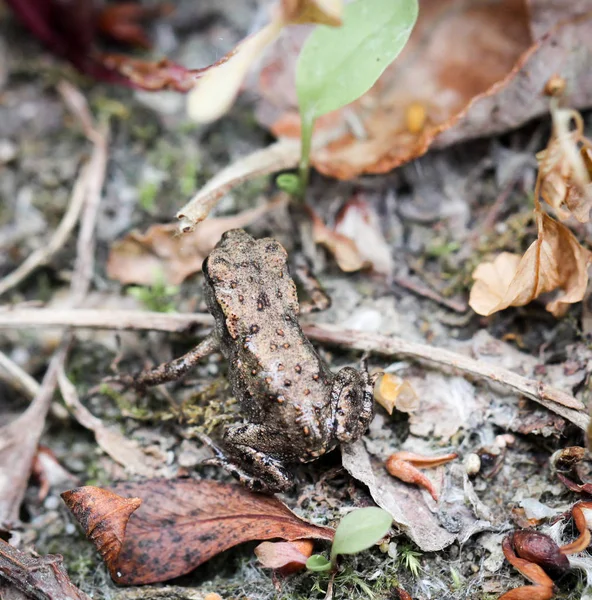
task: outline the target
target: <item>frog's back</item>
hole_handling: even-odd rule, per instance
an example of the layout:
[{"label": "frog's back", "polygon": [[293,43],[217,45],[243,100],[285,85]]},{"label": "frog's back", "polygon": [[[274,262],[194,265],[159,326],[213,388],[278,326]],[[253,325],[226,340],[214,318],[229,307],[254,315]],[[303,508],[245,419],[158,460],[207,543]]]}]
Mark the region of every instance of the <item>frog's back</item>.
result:
[{"label": "frog's back", "polygon": [[276,240],[269,238],[256,240],[243,230],[232,230],[225,233],[217,247],[211,252],[204,266],[204,271],[211,294],[208,300],[210,310],[214,313],[220,309],[226,322],[226,329],[233,340],[247,336],[254,330],[259,330],[281,320],[287,312],[296,316],[299,310],[296,287],[289,273],[287,262],[287,252]]},{"label": "frog's back", "polygon": [[304,429],[313,408],[324,413],[330,374],[323,365],[311,344],[301,331],[297,317],[299,311],[296,287],[289,273],[286,250],[275,240],[268,238],[255,240],[243,230],[234,230],[225,234],[218,246],[210,255],[204,268],[207,281],[206,288],[209,308],[215,318],[223,354],[229,361],[229,375],[234,392],[241,401],[244,410],[252,421],[302,421]]}]

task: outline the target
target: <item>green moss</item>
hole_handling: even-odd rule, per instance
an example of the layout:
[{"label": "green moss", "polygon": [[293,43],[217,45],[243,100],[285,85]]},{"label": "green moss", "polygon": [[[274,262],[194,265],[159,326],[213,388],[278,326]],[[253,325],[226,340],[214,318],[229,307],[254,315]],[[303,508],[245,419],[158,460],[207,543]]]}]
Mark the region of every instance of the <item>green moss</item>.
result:
[{"label": "green moss", "polygon": [[138,200],[141,207],[146,211],[150,213],[154,212],[156,205],[156,201],[157,195],[160,189],[160,185],[155,182],[146,182],[142,183],[138,191]]},{"label": "green moss", "polygon": [[179,292],[179,286],[167,285],[161,272],[152,286],[132,286],[127,288],[127,294],[141,302],[149,311],[168,313],[176,312],[176,302]]}]

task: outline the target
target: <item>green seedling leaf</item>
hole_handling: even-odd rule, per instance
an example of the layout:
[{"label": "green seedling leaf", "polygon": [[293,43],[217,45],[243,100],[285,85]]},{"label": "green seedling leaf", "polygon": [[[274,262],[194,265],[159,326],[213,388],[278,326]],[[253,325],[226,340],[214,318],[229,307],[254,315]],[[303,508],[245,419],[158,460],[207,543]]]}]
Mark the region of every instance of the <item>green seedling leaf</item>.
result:
[{"label": "green seedling leaf", "polygon": [[385,536],[392,524],[392,516],[384,510],[376,507],[368,507],[353,511],[343,518],[336,529],[331,552],[331,562],[334,566],[337,555],[342,554],[354,554],[362,551],[372,546]]},{"label": "green seedling leaf", "polygon": [[297,95],[303,121],[314,119],[326,113],[340,108],[352,102],[368,91],[385,69],[398,55],[406,44],[416,20],[418,12],[418,0],[357,0],[344,8],[344,26],[337,28],[317,26],[306,42],[299,57],[296,74]]},{"label": "green seedling leaf", "polygon": [[327,571],[332,568],[332,563],[321,555],[316,554],[309,557],[306,562],[306,568],[310,571],[318,572]]},{"label": "green seedling leaf", "polygon": [[276,179],[276,185],[282,190],[288,193],[293,195],[297,195],[301,193],[301,185],[300,178],[296,174],[292,173],[284,173],[279,175]]},{"label": "green seedling leaf", "polygon": [[304,195],[308,182],[311,144],[314,122],[319,116],[342,107],[352,102],[369,90],[386,68],[398,55],[406,44],[416,20],[418,12],[418,0],[357,0],[345,6],[343,27],[335,28],[319,25],[308,38],[299,56],[296,73],[296,86],[301,119],[301,155],[299,167],[300,195]]}]

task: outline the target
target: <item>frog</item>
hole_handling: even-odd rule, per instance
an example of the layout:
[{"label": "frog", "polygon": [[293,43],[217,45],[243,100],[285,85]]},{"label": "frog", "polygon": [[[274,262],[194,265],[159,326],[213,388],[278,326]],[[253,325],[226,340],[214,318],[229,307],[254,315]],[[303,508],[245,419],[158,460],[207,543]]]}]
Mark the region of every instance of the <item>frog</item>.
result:
[{"label": "frog", "polygon": [[359,371],[347,365],[334,374],[304,334],[298,320],[300,309],[296,286],[289,270],[287,252],[280,243],[271,238],[255,239],[242,229],[236,229],[225,233],[217,246],[204,261],[203,267],[206,304],[215,321],[215,332],[222,354],[228,362],[228,379],[247,422],[228,427],[223,435],[226,453],[214,447],[216,456],[208,462],[225,467],[230,473],[255,491],[286,491],[292,487],[293,479],[284,464],[313,461],[341,444],[354,442],[364,434],[373,416],[374,405],[373,388],[367,369]]},{"label": "frog", "polygon": [[286,492],[295,485],[290,465],[314,461],[338,446],[355,442],[364,434],[374,415],[373,383],[365,363],[360,370],[346,365],[334,374],[302,331],[299,321],[301,310],[296,285],[290,273],[287,250],[273,238],[256,239],[241,228],[225,232],[203,264],[205,302],[214,320],[214,332],[185,356],[134,377],[130,380],[137,387],[162,383],[180,378],[204,356],[218,349],[228,363],[228,378],[233,393],[239,404],[244,421],[225,428],[221,448],[204,435],[200,438],[213,450],[213,456],[204,463],[222,467],[252,491],[269,493]]}]

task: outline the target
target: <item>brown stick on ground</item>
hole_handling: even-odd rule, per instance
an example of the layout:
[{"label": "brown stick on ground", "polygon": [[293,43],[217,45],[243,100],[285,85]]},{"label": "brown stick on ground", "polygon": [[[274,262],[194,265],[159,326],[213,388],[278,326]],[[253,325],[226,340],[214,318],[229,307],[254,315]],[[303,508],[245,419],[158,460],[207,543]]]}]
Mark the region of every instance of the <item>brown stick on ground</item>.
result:
[{"label": "brown stick on ground", "polygon": [[[448,350],[415,342],[410,342],[398,337],[363,333],[326,325],[303,325],[304,332],[310,339],[364,351],[369,351],[388,356],[403,356],[447,366],[503,385],[539,403],[583,429],[587,427],[589,420],[582,403],[570,394],[539,381],[521,376],[507,369]],[[197,313],[191,314],[172,314],[132,311],[81,310],[59,311],[44,309],[16,309],[0,311],[0,329],[27,328],[36,328],[43,326],[125,330],[154,330],[172,332],[190,331],[197,324],[214,324],[210,314]]]}]

